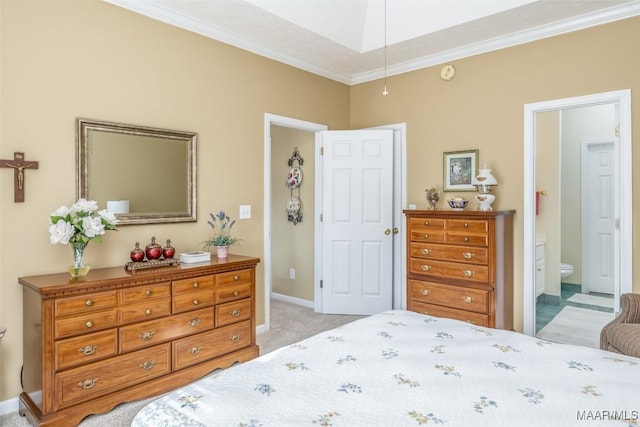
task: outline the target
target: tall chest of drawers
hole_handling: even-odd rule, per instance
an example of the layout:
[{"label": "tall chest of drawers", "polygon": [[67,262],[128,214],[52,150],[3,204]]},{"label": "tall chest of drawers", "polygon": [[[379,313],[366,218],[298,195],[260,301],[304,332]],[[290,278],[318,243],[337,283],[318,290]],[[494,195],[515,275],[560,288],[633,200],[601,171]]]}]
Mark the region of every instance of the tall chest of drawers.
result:
[{"label": "tall chest of drawers", "polygon": [[218,368],[223,368],[257,357],[259,352],[255,337],[255,269],[260,259],[233,255],[226,260],[159,268],[128,273],[122,268],[93,269],[84,279],[70,280],[68,273],[18,278],[23,287],[24,348],[22,381],[23,391],[19,400],[19,411],[32,425],[49,426],[77,425],[87,415],[106,412],[120,403],[157,395],[193,381]]},{"label": "tall chest of drawers", "polygon": [[449,210],[439,211],[405,210],[407,225],[407,309],[418,312],[466,321],[478,325],[504,329],[513,329],[513,219],[514,211],[457,211]]}]

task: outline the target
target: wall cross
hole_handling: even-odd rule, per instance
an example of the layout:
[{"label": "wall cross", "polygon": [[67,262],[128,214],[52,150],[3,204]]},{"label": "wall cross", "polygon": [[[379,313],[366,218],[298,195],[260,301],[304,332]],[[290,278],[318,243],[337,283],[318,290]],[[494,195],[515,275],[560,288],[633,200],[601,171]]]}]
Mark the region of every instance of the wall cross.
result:
[{"label": "wall cross", "polygon": [[24,153],[20,152],[14,152],[14,160],[8,160],[0,159],[0,168],[14,168],[14,202],[24,202],[25,169],[38,169],[38,161],[24,161]]}]

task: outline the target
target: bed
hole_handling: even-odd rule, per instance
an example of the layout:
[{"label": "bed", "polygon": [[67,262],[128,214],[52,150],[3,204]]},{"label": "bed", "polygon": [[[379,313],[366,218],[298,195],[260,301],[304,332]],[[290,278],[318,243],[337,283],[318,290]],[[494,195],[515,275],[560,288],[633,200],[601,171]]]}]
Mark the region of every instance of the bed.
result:
[{"label": "bed", "polygon": [[133,427],[184,426],[395,426],[445,425],[450,426],[592,426],[597,425],[640,426],[640,359],[591,348],[553,343],[513,332],[479,327],[455,320],[428,316],[408,311],[393,310],[359,320],[280,349],[243,364],[213,374],[161,397],[142,408],[133,421]]}]

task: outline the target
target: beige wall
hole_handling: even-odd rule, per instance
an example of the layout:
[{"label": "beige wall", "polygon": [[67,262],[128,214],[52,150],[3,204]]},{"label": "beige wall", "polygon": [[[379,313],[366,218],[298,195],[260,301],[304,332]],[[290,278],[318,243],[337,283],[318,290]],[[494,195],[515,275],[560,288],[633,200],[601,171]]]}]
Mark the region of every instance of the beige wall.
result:
[{"label": "beige wall", "polygon": [[[640,17],[614,23],[452,62],[458,71],[454,80],[447,82],[440,79],[438,66],[388,78],[387,85],[390,94],[386,98],[380,95],[383,84],[379,81],[353,86],[351,92],[351,126],[355,128],[398,122],[407,122],[408,203],[424,204],[423,188],[442,183],[442,152],[474,148],[480,149],[480,164],[486,163],[492,167],[499,184],[494,209],[516,209],[515,225],[515,268],[514,317],[516,330],[522,330],[523,274],[523,105],[530,103],[630,88],[632,92],[632,106],[638,106],[640,98],[640,56],[636,54],[640,46]],[[632,108],[633,140],[640,141],[640,108]],[[634,268],[640,267],[640,247],[634,238]],[[634,203],[634,224],[640,220],[639,196]],[[633,178],[635,192],[640,194],[640,175],[635,174]],[[640,150],[634,147],[634,160],[640,156]],[[640,284],[634,282],[633,290],[640,293]]]},{"label": "beige wall", "polygon": [[[161,243],[170,238],[178,251],[200,249],[210,230],[205,221],[209,212],[224,210],[237,219],[239,204],[252,204],[252,220],[242,220],[234,227],[242,241],[233,252],[263,257],[263,141],[265,112],[324,123],[333,128],[348,128],[349,88],[342,84],[307,73],[99,1],[0,0],[0,66],[0,158],[12,158],[14,151],[25,151],[27,159],[40,161],[39,169],[26,172],[26,202],[14,204],[12,172],[0,168],[0,325],[9,328],[0,348],[0,402],[18,395],[22,354],[22,290],[16,279],[21,276],[64,271],[71,260],[69,247],[49,244],[48,217],[55,208],[75,200],[75,117],[198,132],[198,223],[134,226],[125,226],[105,236],[102,244],[90,244],[86,252],[94,267],[124,265],[135,242],[147,242],[154,234]],[[258,324],[263,323],[263,265],[258,266]]]},{"label": "beige wall", "polygon": [[[314,248],[315,174],[315,162],[314,133],[280,126],[271,126],[272,146],[272,181],[272,210],[271,214],[272,234],[272,292],[306,301],[314,301]],[[285,183],[289,167],[287,162],[296,146],[305,163],[301,166],[303,177],[300,188],[291,190]],[[285,210],[292,193],[301,200],[303,220],[296,225],[288,221]],[[289,279],[289,268],[295,268],[295,279]],[[299,163],[295,162],[293,166],[297,167]]]},{"label": "beige wall", "polygon": [[[239,222],[236,231],[243,240],[235,252],[262,257],[263,237],[263,186],[263,138],[264,112],[326,124],[332,129],[358,128],[406,121],[408,134],[408,202],[424,206],[424,188],[442,185],[442,152],[474,148],[480,149],[480,162],[491,166],[500,184],[494,208],[515,209],[515,328],[522,330],[523,186],[523,104],[626,88],[632,89],[632,103],[636,106],[640,89],[640,57],[636,54],[640,37],[640,17],[454,62],[459,73],[450,83],[439,79],[439,66],[388,78],[389,97],[381,97],[381,81],[348,87],[97,1],[0,0],[0,156],[5,159],[15,151],[26,151],[27,159],[40,161],[40,169],[27,172],[25,203],[13,203],[12,173],[0,169],[0,324],[10,329],[0,348],[0,401],[17,396],[22,355],[21,289],[16,280],[19,276],[62,271],[70,261],[70,249],[48,243],[48,215],[55,207],[75,200],[74,118],[81,117],[198,132],[198,223],[171,225],[128,226],[106,236],[103,243],[88,246],[94,267],[123,265],[135,240],[171,238],[178,251],[198,249],[208,233],[206,213],[222,209],[236,216],[240,203],[253,205],[253,219]],[[262,265],[258,270],[258,324],[263,321]],[[640,109],[633,107],[634,136],[640,137]],[[634,246],[634,266],[638,266],[640,247]],[[634,188],[640,188],[640,176],[635,175]],[[640,209],[635,202],[635,217],[640,218]]]}]

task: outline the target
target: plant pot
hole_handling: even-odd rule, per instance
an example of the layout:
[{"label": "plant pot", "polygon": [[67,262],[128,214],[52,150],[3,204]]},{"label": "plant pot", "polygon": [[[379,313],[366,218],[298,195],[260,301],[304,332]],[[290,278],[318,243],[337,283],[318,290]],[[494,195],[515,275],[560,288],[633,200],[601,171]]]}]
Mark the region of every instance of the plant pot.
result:
[{"label": "plant pot", "polygon": [[228,254],[228,246],[216,246],[216,252],[217,258],[222,259],[223,259],[227,258]]}]

